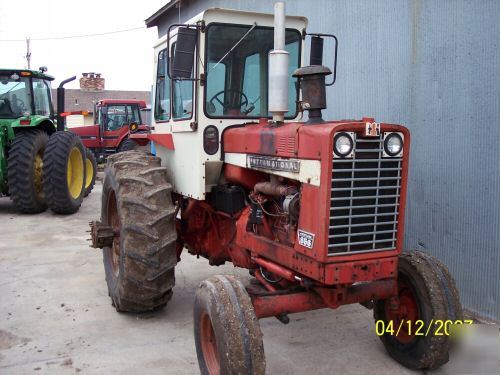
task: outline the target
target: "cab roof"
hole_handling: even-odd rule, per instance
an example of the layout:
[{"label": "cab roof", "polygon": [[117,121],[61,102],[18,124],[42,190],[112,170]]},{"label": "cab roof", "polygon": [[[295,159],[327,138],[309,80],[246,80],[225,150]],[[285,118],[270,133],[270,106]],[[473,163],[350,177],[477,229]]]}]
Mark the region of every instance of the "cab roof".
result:
[{"label": "cab roof", "polygon": [[111,104],[138,104],[141,109],[146,107],[147,106],[145,101],[144,100],[130,99],[102,99],[96,104],[99,106],[103,106]]},{"label": "cab roof", "polygon": [[38,70],[22,69],[0,69],[0,75],[6,75],[4,74],[10,75],[14,73],[16,73],[21,76],[23,76],[23,75],[19,73],[25,73],[24,77],[25,76],[33,77],[42,79],[50,81],[54,81],[54,77],[50,75],[43,73]]}]

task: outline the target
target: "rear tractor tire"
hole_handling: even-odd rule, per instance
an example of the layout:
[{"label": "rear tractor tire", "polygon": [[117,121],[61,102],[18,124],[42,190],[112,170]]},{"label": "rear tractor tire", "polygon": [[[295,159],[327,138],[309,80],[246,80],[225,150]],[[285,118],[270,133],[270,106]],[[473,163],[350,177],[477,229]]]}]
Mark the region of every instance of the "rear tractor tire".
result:
[{"label": "rear tractor tire", "polygon": [[[399,306],[391,306],[390,300],[376,301],[374,309],[374,316],[376,323],[381,320],[386,328],[391,320],[393,332],[385,331],[380,338],[390,356],[409,369],[432,370],[448,362],[453,338],[442,332],[438,332],[440,324],[449,321],[463,321],[462,309],[457,288],[445,265],[432,255],[418,251],[404,252],[399,256],[398,279]],[[419,329],[419,335],[415,334]]]},{"label": "rear tractor tire", "polygon": [[200,370],[203,375],[228,374],[265,374],[265,357],[261,329],[250,298],[241,282],[234,277],[217,275],[202,282],[196,293],[194,308],[194,327],[195,343]]},{"label": "rear tractor tire", "polygon": [[17,133],[9,151],[8,163],[8,185],[10,197],[20,212],[33,214],[45,211],[47,207],[45,196],[43,189],[43,169],[44,155],[48,140],[48,135],[44,132],[40,130],[26,130]]},{"label": "rear tractor tire", "polygon": [[124,140],[123,140],[121,144],[119,146],[117,152],[122,152],[127,151],[138,150],[140,146],[138,143],[133,140],[129,138],[128,138]]},{"label": "rear tractor tire", "polygon": [[85,150],[86,154],[85,167],[85,190],[84,197],[87,197],[92,191],[95,184],[96,177],[97,171],[97,163],[93,152],[87,148]]},{"label": "rear tractor tire", "polygon": [[85,153],[83,145],[79,137],[71,132],[59,131],[53,134],[49,139],[43,161],[43,174],[44,178],[43,187],[49,208],[55,213],[60,214],[71,214],[76,212],[80,208],[85,192]]},{"label": "rear tractor tire", "polygon": [[166,168],[161,167],[159,158],[136,151],[129,151],[108,156],[103,185],[101,212],[101,223],[113,228],[115,235],[111,246],[103,247],[103,258],[108,289],[113,304],[118,312],[143,312],[160,309],[166,305],[171,298],[175,280],[174,268],[177,262],[175,220],[175,209],[171,196],[172,186],[168,183]]}]

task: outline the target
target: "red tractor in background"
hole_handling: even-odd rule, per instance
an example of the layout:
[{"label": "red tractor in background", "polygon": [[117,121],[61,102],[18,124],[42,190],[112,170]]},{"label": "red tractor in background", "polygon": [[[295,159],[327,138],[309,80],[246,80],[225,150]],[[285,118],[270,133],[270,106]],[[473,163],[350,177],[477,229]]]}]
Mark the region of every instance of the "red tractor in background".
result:
[{"label": "red tractor in background", "polygon": [[69,129],[80,137],[85,147],[93,152],[98,162],[104,162],[108,155],[124,151],[137,149],[141,146],[146,146],[149,142],[147,136],[150,130],[149,126],[143,123],[141,115],[141,110],[146,108],[146,102],[142,100],[122,99],[104,99],[96,103],[94,113],[94,125],[90,126],[74,127]]},{"label": "red tractor in background", "polygon": [[[142,312],[163,308],[171,299],[175,282],[175,267],[185,249],[215,266],[228,262],[249,270],[252,279],[245,285],[234,277],[219,275],[203,281],[196,292],[193,315],[196,348],[201,374],[265,374],[264,342],[258,319],[274,317],[284,324],[289,322],[288,314],[358,303],[374,311],[376,331],[391,357],[411,369],[433,369],[447,362],[453,339],[439,330],[445,322],[462,323],[462,311],[455,283],[445,265],[431,255],[417,251],[404,251],[404,223],[410,149],[410,131],[398,124],[376,122],[373,118],[334,121],[321,118],[326,105],[326,86],[336,82],[337,37],[308,31],[305,17],[285,17],[283,3],[276,3],[274,15],[209,8],[185,25],[174,24],[168,28],[168,38],[161,38],[155,47],[155,114],[150,139],[154,141],[157,156],[133,150],[108,157],[102,191],[101,220],[91,223],[92,246],[102,248],[108,293],[117,311]],[[333,72],[323,65],[323,42],[329,36],[335,43]],[[311,52],[308,67],[303,54],[306,37],[310,37]],[[317,349],[331,355],[321,342]]]}]

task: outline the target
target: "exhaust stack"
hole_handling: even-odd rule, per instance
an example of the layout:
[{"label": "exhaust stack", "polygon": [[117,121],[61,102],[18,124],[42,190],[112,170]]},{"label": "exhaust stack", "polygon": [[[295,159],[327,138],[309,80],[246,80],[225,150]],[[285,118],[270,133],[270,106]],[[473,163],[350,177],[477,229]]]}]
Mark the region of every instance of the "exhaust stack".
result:
[{"label": "exhaust stack", "polygon": [[273,116],[273,122],[283,122],[285,113],[288,112],[288,68],[289,54],[285,49],[285,4],[282,2],[276,2],[274,9],[274,48],[269,54],[269,111]]}]

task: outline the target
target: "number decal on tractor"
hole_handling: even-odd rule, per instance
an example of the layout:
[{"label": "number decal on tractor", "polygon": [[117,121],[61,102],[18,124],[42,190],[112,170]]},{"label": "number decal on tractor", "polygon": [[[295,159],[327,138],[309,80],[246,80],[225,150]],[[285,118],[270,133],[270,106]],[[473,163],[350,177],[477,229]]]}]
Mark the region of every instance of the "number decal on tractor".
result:
[{"label": "number decal on tractor", "polygon": [[312,249],[314,242],[314,234],[309,233],[302,230],[298,230],[298,240],[300,245],[310,249]]}]

